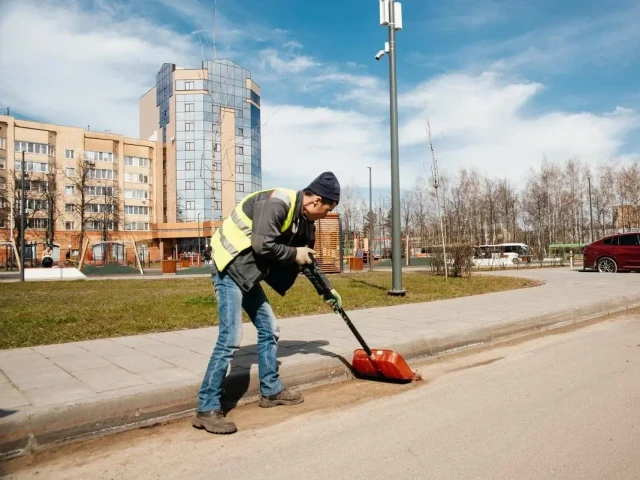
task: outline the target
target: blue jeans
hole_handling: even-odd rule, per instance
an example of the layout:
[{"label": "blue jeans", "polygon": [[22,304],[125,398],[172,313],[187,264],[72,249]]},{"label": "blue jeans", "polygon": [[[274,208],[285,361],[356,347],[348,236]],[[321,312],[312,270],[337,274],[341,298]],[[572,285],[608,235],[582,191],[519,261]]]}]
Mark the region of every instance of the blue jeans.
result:
[{"label": "blue jeans", "polygon": [[217,341],[207,367],[199,393],[198,411],[202,412],[220,409],[222,392],[224,380],[230,368],[230,362],[233,355],[240,347],[243,332],[242,317],[243,308],[257,329],[257,342],[258,366],[261,394],[267,396],[280,393],[284,388],[279,378],[277,360],[277,344],[279,337],[279,328],[275,316],[261,285],[257,284],[249,292],[244,292],[226,272],[215,272],[211,277],[218,305],[219,321],[219,332]]}]

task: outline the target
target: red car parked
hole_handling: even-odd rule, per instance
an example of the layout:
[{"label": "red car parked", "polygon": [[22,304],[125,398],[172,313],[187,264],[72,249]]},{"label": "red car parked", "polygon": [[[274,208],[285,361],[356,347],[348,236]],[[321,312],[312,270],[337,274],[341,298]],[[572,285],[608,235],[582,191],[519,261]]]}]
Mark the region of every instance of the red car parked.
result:
[{"label": "red car parked", "polygon": [[640,233],[625,233],[613,235],[606,237],[586,246],[583,251],[584,265],[584,269],[596,269],[600,272],[613,273],[624,270],[640,270]]}]

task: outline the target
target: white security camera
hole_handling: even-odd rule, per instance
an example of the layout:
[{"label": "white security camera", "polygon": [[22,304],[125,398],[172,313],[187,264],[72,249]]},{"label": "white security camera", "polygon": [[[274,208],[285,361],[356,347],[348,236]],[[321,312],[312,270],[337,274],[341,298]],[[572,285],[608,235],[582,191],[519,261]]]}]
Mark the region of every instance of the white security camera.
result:
[{"label": "white security camera", "polygon": [[385,52],[384,50],[380,50],[375,56],[376,60],[379,60],[384,56]]}]

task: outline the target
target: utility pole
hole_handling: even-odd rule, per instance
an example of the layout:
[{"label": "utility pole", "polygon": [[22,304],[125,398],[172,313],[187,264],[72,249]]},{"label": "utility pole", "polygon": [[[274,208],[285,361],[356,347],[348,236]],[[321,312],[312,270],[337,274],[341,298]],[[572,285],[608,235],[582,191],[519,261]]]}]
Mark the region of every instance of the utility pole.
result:
[{"label": "utility pole", "polygon": [[200,238],[200,225],[199,218],[201,214],[200,211],[197,215],[197,220],[198,240],[198,266],[200,266],[201,251]]},{"label": "utility pole", "polygon": [[373,230],[374,226],[373,221],[372,198],[372,187],[371,174],[372,170],[371,167],[367,167],[369,170],[369,254],[368,258],[369,264],[369,268],[370,272],[373,271],[373,263],[374,259],[373,252]]},{"label": "utility pole", "polygon": [[400,203],[399,162],[398,129],[397,98],[396,63],[396,52],[395,31],[402,29],[402,19],[401,4],[392,0],[380,0],[380,24],[389,28],[389,41],[385,45],[385,49],[379,51],[375,58],[379,61],[385,53],[389,53],[389,78],[390,100],[390,129],[391,151],[392,207],[392,288],[388,293],[393,296],[404,296],[407,292],[402,288],[401,229]]},{"label": "utility pole", "polygon": [[22,175],[21,180],[21,218],[20,243],[21,247],[20,258],[20,281],[23,282],[25,281],[25,275],[24,271],[25,267],[24,257],[25,253],[25,231],[26,199],[25,170],[25,152],[23,149],[22,153],[21,164],[21,171]]},{"label": "utility pole", "polygon": [[594,241],[593,218],[592,205],[591,185],[590,178],[590,177],[587,178],[588,182],[589,206],[590,212],[590,243],[593,243]]}]

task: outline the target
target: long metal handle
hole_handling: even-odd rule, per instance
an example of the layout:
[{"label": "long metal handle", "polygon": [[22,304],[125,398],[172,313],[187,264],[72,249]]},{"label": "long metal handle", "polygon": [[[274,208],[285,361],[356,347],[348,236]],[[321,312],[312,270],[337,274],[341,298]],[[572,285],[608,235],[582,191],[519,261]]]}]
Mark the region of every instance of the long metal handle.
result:
[{"label": "long metal handle", "polygon": [[349,318],[346,313],[342,308],[337,308],[338,311],[347,325],[358,340],[361,345],[369,357],[372,355],[372,352],[367,344],[363,338],[353,324]]},{"label": "long metal handle", "polygon": [[[313,263],[308,269],[316,280],[321,285],[325,299],[332,297],[330,286],[327,285],[319,271],[319,266],[313,255],[309,254]],[[369,357],[372,353],[369,347],[349,318],[345,311],[340,306],[337,310],[345,322],[357,339]]]}]

